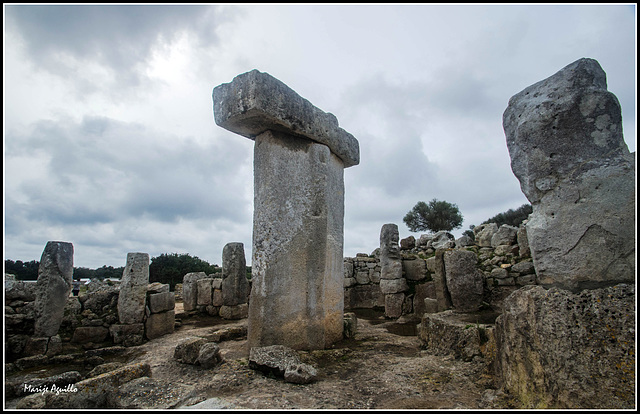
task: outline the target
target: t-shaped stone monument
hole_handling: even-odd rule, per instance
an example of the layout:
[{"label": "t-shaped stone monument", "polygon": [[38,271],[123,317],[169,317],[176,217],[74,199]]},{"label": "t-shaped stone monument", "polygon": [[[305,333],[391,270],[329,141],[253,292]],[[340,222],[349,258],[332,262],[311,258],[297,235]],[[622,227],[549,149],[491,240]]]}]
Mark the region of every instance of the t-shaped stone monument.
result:
[{"label": "t-shaped stone monument", "polygon": [[213,90],[214,119],[217,125],[255,141],[254,152],[254,199],[252,281],[248,320],[248,347],[283,345],[300,350],[323,349],[342,338],[344,301],[343,272],[344,168],[359,164],[359,144],[354,137],[339,127],[336,117],[317,108],[286,85],[268,74],[254,70],[238,76],[230,83],[220,85]]}]

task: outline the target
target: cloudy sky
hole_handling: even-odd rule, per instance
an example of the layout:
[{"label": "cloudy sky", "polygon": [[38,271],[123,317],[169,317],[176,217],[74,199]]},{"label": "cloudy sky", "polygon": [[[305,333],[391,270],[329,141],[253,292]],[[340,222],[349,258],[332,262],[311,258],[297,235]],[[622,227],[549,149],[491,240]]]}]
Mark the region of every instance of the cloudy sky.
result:
[{"label": "cloudy sky", "polygon": [[127,252],[148,252],[152,258],[163,253],[187,253],[219,265],[224,244],[243,241],[248,262],[251,258],[253,199],[253,142],[214,125],[211,89],[255,68],[276,77],[320,109],[337,115],[340,126],[360,140],[361,164],[345,170],[345,257],[376,249],[382,224],[397,223],[402,238],[412,235],[401,219],[417,202],[435,198],[457,204],[464,218],[463,227],[453,232],[456,236],[490,217],[527,202],[511,169],[501,118],[510,97],[582,57],[596,58],[607,74],[609,88],[621,101],[625,139],[631,152],[636,150],[636,5],[483,5],[307,5],[4,6],[4,259],[39,260],[47,240],[73,242],[75,267],[125,266]]}]

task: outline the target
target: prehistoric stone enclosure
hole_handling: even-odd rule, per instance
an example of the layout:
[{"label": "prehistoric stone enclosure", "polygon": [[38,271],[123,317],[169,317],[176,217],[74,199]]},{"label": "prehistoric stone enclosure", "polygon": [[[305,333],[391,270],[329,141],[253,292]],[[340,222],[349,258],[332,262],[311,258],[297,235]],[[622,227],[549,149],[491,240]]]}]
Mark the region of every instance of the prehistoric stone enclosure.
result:
[{"label": "prehistoric stone enclosure", "polygon": [[[382,224],[378,249],[343,258],[344,168],[359,164],[358,141],[339,127],[335,117],[316,108],[277,79],[255,69],[213,89],[214,118],[218,125],[255,141],[254,170],[255,183],[252,278],[248,280],[243,243],[229,243],[223,247],[221,274],[188,273],[172,293],[167,284],[149,283],[149,254],[129,252],[120,285],[92,282],[81,296],[70,296],[73,271],[73,244],[53,240],[44,247],[36,284],[5,277],[5,372],[25,371],[46,365],[65,365],[77,359],[96,368],[84,377],[76,370],[28,382],[33,386],[75,383],[81,392],[67,395],[30,395],[19,402],[18,408],[141,408],[135,400],[139,389],[149,390],[182,401],[193,388],[154,381],[149,364],[109,365],[102,357],[172,333],[181,322],[176,317],[176,300],[184,305],[183,317],[216,316],[229,320],[247,319],[246,324],[218,330],[203,337],[189,337],[172,348],[174,361],[197,366],[208,374],[224,361],[218,343],[230,339],[246,340],[247,366],[301,387],[322,378],[320,370],[302,361],[296,351],[323,352],[342,339],[358,344],[358,320],[355,311],[382,310],[386,319],[412,324],[425,353],[481,364],[485,376],[521,408],[635,408],[635,153],[630,154],[623,139],[620,107],[615,96],[606,90],[606,75],[595,59],[581,59],[511,97],[502,120],[513,171],[534,211],[519,227],[486,223],[473,228],[474,235],[457,238],[445,231],[400,239],[397,224]],[[9,381],[4,388],[11,397],[24,396],[24,384]]]},{"label": "prehistoric stone enclosure", "polygon": [[318,109],[283,83],[268,74],[254,70],[238,76],[230,83],[217,86],[213,92],[214,120],[219,126],[254,140],[254,210],[251,302],[249,306],[248,333],[249,346],[286,345],[296,349],[323,349],[341,339],[343,330],[343,284],[344,168],[359,164],[358,140],[338,126],[337,117]]}]

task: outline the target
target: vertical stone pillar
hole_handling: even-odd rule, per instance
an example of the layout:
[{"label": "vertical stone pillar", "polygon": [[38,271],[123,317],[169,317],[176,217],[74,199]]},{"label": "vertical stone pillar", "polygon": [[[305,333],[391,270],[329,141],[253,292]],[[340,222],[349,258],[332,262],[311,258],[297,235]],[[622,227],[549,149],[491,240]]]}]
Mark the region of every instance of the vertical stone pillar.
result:
[{"label": "vertical stone pillar", "polygon": [[135,324],[144,322],[145,310],[147,287],[149,283],[149,255],[146,253],[128,253],[126,265],[123,274],[120,286],[120,291],[117,305],[120,324]]},{"label": "vertical stone pillar", "polygon": [[403,277],[402,268],[402,262],[399,244],[399,233],[397,225],[390,223],[382,226],[380,237],[380,257],[381,271],[380,288],[385,297],[385,316],[389,318],[399,318],[402,314],[402,308],[405,298],[404,292],[409,289],[406,281]]},{"label": "vertical stone pillar", "polygon": [[339,127],[334,115],[321,111],[281,82],[267,74],[255,70],[236,77],[233,82],[216,87],[213,92],[215,121],[219,126],[254,140],[254,200],[252,282],[248,319],[248,347],[283,345],[296,349],[323,349],[342,338],[344,301],[343,272],[344,168],[359,164],[358,140]]},{"label": "vertical stone pillar", "polygon": [[236,242],[226,244],[223,249],[222,260],[223,273],[221,285],[223,304],[219,311],[221,317],[225,319],[239,319],[247,317],[248,311],[247,299],[249,292],[249,284],[246,275],[246,263],[243,243]]},{"label": "vertical stone pillar", "polygon": [[38,271],[38,278],[36,283],[35,300],[35,311],[36,315],[34,337],[52,337],[56,335],[61,324],[64,313],[64,308],[72,288],[73,268],[73,245],[67,242],[49,241],[46,245],[42,255]]}]

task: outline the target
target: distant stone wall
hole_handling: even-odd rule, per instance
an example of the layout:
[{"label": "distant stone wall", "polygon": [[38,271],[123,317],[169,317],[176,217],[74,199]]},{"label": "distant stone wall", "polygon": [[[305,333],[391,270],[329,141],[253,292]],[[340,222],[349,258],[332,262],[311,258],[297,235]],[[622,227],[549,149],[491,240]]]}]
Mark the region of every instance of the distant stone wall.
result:
[{"label": "distant stone wall", "polygon": [[[471,252],[466,254],[467,261],[475,262],[475,267],[481,286],[476,282],[476,291],[481,297],[474,299],[479,307],[482,303],[496,310],[500,310],[505,297],[519,287],[537,284],[537,279],[526,241],[526,232],[524,224],[517,228],[506,225],[499,227],[494,222],[474,228],[475,241],[466,235],[456,240],[450,233],[423,234],[417,241],[413,235],[399,241],[402,270],[402,282],[393,282],[397,285],[402,284],[406,286],[402,292],[404,296],[401,306],[401,315],[414,314],[419,317],[426,312],[432,313],[456,307],[452,303],[444,301],[444,296],[451,298],[451,290],[454,284],[461,284],[458,294],[454,292],[454,299],[460,295],[467,295],[470,289],[463,278],[472,271],[455,269],[453,263],[449,263],[449,273],[444,267],[445,253],[440,260],[436,256],[436,249],[452,252],[460,251]],[[344,257],[344,266],[345,310],[361,308],[385,310],[385,287],[381,287],[381,264],[378,248],[371,254],[359,253],[354,257]],[[464,253],[447,253],[448,260],[455,262],[461,259]],[[437,282],[438,259],[443,269],[442,287]],[[439,290],[443,297],[438,306],[438,294]],[[468,302],[468,297],[463,297],[459,303]],[[447,286],[447,276],[451,286]]]}]

